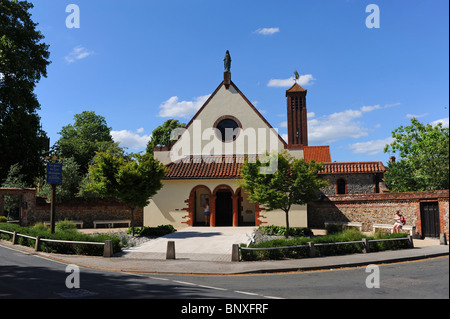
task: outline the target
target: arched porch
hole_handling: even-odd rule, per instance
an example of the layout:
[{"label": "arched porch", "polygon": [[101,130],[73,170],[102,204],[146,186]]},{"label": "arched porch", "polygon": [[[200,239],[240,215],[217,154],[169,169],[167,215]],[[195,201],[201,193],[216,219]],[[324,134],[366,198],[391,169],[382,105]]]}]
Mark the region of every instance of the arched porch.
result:
[{"label": "arched porch", "polygon": [[259,219],[259,214],[261,210],[258,205],[250,202],[247,195],[240,187],[235,190],[230,186],[225,184],[220,184],[212,190],[207,186],[203,185],[197,185],[191,191],[189,197],[186,201],[189,207],[185,209],[188,213],[188,220],[185,222],[190,226],[205,226],[204,211],[204,203],[208,197],[211,213],[209,223],[210,227],[223,226],[237,227],[240,226],[258,226],[262,223]]}]

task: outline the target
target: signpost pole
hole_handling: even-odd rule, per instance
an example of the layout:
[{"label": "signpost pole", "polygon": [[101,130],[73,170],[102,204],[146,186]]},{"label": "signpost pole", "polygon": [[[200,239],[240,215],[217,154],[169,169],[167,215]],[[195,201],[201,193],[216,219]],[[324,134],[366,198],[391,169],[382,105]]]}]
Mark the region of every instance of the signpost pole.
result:
[{"label": "signpost pole", "polygon": [[[62,163],[49,162],[47,165],[47,183],[51,185],[52,189],[51,196],[51,201],[50,224],[50,231],[52,235],[55,231],[56,211],[56,186],[61,185],[62,181]],[[56,162],[56,156],[54,160]]]},{"label": "signpost pole", "polygon": [[55,230],[55,221],[56,211],[55,207],[56,193],[56,184],[51,184],[52,188],[51,195],[51,207],[50,226],[50,233],[53,234],[54,234]]}]

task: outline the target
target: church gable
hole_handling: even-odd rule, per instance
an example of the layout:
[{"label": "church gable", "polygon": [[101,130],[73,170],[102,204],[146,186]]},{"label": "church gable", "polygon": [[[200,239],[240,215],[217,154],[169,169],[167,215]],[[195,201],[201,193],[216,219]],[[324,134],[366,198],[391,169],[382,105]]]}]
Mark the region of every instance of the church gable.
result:
[{"label": "church gable", "polygon": [[173,161],[192,155],[214,156],[238,154],[242,155],[249,154],[263,154],[267,151],[279,151],[285,148],[286,143],[242,93],[232,81],[227,86],[226,79],[219,86],[188,124],[176,143],[173,144],[171,150],[174,156]]}]

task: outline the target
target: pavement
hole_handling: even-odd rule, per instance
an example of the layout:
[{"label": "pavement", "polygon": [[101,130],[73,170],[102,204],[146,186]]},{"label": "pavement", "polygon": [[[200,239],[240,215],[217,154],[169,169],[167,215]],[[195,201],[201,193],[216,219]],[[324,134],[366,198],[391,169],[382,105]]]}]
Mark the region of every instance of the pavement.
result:
[{"label": "pavement", "polygon": [[[41,252],[37,253],[42,256],[67,263],[108,271],[135,273],[173,274],[222,275],[227,275],[305,271],[332,269],[409,261],[449,255],[449,245],[440,245],[439,240],[414,240],[414,248],[410,249],[327,257],[284,260],[242,262],[231,262],[231,250],[232,244],[246,243],[250,240],[254,227],[217,227],[213,228],[205,227],[189,227],[163,237],[146,242],[138,246],[116,254],[111,258],[71,255],[50,254]],[[167,241],[175,241],[176,260],[165,260]]]}]

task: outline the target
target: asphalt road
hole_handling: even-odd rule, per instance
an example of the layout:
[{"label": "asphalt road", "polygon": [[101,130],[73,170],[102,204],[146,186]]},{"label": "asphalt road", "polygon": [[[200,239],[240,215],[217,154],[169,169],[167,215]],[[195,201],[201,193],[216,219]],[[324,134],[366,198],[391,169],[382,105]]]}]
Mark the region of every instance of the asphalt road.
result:
[{"label": "asphalt road", "polygon": [[[4,246],[0,242],[0,299],[51,299],[135,299],[139,298],[152,299],[172,299],[187,300],[208,298],[219,299],[276,299],[280,298],[295,299],[335,299],[378,299],[418,298],[449,299],[449,257],[442,257],[418,261],[379,266],[379,288],[367,288],[368,276],[374,276],[375,272],[366,272],[366,267],[327,271],[258,275],[220,276],[166,275],[131,274],[102,271],[80,267],[79,278],[79,288],[67,289],[66,280],[76,273],[66,272],[66,264]],[[74,276],[69,283],[75,283]],[[371,279],[370,283],[376,283]]]}]

